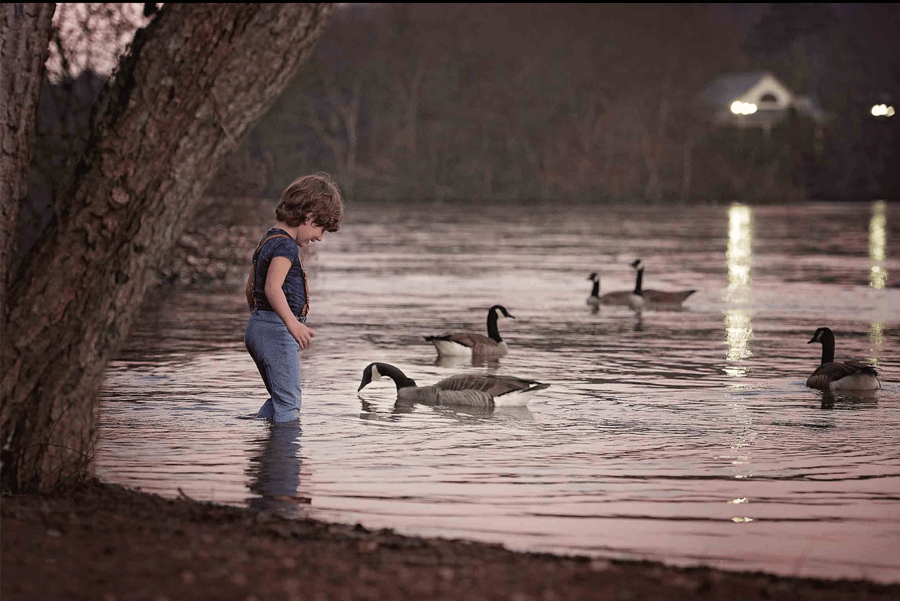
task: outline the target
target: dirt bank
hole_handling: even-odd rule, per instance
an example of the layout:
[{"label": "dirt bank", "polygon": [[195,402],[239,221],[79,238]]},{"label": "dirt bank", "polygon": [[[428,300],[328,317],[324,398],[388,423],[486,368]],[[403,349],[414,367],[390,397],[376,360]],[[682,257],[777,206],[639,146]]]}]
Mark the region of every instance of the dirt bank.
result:
[{"label": "dirt bank", "polygon": [[900,600],[900,585],[887,586],[868,582],[781,578],[763,574],[732,573],[696,568],[684,569],[643,562],[606,561],[511,552],[501,546],[440,539],[422,539],[314,521],[297,521],[247,510],[182,499],[172,500],[94,481],[64,493],[44,497],[10,496],[2,498],[2,579],[0,595],[4,601],[33,600],[200,600],[339,599],[472,601],[478,599],[568,601],[580,599],[630,601],[639,599],[804,600]]}]

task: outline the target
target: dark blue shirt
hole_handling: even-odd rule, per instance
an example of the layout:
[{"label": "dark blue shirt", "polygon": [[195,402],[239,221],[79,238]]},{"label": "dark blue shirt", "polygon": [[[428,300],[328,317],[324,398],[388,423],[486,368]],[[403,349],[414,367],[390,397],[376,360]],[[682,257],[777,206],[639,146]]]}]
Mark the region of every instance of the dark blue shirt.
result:
[{"label": "dark blue shirt", "polygon": [[[299,247],[292,237],[284,238],[279,237],[267,241],[262,247],[256,260],[256,266],[254,284],[254,296],[258,310],[274,311],[265,294],[266,278],[270,264],[275,257],[285,257],[291,261],[291,266],[286,276],[282,287],[289,306],[293,314],[299,317],[302,309],[307,300],[304,282],[305,274],[299,259]],[[274,234],[288,234],[284,230],[277,228],[270,228],[264,237],[268,237]]]}]

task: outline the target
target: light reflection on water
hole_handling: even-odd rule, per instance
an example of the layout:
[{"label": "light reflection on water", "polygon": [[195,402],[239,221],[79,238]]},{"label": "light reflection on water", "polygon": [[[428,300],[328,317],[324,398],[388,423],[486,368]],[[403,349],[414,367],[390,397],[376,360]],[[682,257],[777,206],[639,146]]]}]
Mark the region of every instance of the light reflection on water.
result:
[{"label": "light reflection on water", "polygon": [[886,202],[882,201],[872,202],[871,217],[869,225],[869,254],[871,262],[871,280],[870,284],[873,288],[880,289],[885,287],[888,275],[885,266],[887,238]]},{"label": "light reflection on water", "polygon": [[727,250],[725,255],[728,273],[728,285],[725,297],[726,306],[725,315],[726,343],[729,348],[725,358],[732,363],[726,367],[726,374],[736,377],[746,375],[746,368],[738,362],[753,357],[749,346],[753,336],[750,307],[752,283],[752,247],[753,241],[752,208],[735,202],[728,210],[729,221]]},{"label": "light reflection on water", "polygon": [[[102,405],[96,471],[101,478],[169,496],[182,492],[194,498],[418,534],[499,542],[516,549],[660,560],[784,574],[900,580],[900,480],[899,289],[886,276],[899,268],[898,221],[887,204],[649,208],[433,204],[350,208],[346,225],[320,245],[313,261],[311,324],[318,330],[314,345],[303,354],[305,393],[301,424],[277,428],[250,417],[262,402],[264,389],[241,339],[246,318],[241,281],[205,290],[169,291],[145,304],[127,345],[110,367]],[[424,385],[460,371],[508,373],[552,383],[527,406],[487,411],[396,405],[393,385],[377,381],[356,395],[363,367],[374,360],[392,363]],[[838,356],[871,358],[884,372],[884,389],[856,396],[822,394],[803,385],[822,352],[806,342],[820,324],[836,330]],[[509,356],[477,364],[439,361],[423,336],[461,329],[484,330],[487,307],[503,303],[517,318],[500,322],[501,334],[511,343]],[[639,319],[624,307],[588,308],[589,272],[601,271],[604,291],[632,289],[635,257],[649,265],[644,286],[670,290],[696,288],[682,311],[644,311]]]}]

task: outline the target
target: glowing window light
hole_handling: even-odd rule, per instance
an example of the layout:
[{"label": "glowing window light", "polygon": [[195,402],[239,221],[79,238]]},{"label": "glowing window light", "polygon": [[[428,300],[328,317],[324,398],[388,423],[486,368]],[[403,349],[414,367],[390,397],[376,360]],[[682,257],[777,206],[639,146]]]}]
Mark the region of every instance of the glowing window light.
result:
[{"label": "glowing window light", "polygon": [[877,105],[873,105],[871,108],[871,115],[878,117],[891,117],[895,115],[895,110],[893,106],[884,104]]},{"label": "glowing window light", "polygon": [[758,108],[756,104],[751,103],[747,103],[740,101],[736,101],[732,103],[730,108],[732,113],[738,115],[750,115],[756,113]]}]

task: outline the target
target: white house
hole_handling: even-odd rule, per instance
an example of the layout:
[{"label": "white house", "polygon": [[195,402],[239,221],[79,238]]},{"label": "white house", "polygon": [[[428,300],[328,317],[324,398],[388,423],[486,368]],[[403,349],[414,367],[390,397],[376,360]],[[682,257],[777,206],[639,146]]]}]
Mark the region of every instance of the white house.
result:
[{"label": "white house", "polygon": [[701,93],[701,99],[712,111],[711,118],[717,125],[750,128],[761,128],[767,131],[787,118],[792,110],[798,114],[811,118],[818,124],[824,124],[827,120],[827,115],[812,97],[797,95],[768,71],[748,72],[723,74],[711,82]]}]

